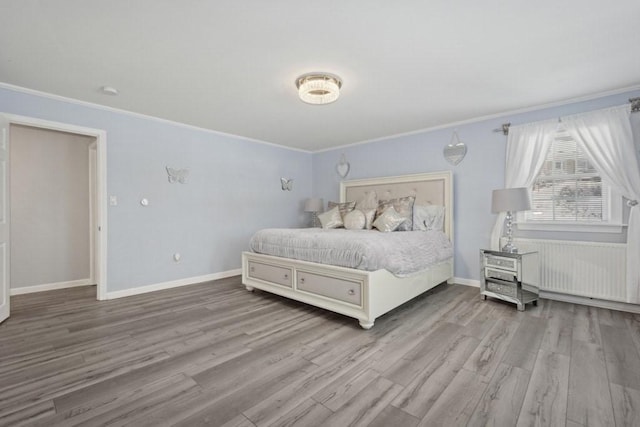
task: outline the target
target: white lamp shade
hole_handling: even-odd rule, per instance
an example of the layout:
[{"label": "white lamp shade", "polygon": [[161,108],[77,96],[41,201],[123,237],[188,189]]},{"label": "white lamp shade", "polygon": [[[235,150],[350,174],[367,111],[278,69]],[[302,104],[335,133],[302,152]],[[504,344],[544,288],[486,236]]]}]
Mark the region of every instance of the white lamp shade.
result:
[{"label": "white lamp shade", "polygon": [[531,210],[529,192],[527,188],[522,187],[520,188],[514,188],[493,190],[492,197],[492,212],[495,213],[511,211],[512,212]]},{"label": "white lamp shade", "polygon": [[322,198],[309,198],[305,200],[304,211],[307,212],[322,212],[324,204],[324,202]]}]

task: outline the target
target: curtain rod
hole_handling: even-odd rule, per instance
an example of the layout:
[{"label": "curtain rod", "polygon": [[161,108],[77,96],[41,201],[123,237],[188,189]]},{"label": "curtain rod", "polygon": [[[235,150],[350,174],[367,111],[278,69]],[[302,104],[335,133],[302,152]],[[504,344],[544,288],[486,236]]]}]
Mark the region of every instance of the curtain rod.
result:
[{"label": "curtain rod", "polygon": [[[633,98],[629,98],[629,103],[631,103],[631,113],[640,112],[640,97],[635,97]],[[504,135],[508,135],[509,128],[511,124],[512,123],[503,123],[500,128],[494,129],[493,132],[498,133],[503,133]]]}]

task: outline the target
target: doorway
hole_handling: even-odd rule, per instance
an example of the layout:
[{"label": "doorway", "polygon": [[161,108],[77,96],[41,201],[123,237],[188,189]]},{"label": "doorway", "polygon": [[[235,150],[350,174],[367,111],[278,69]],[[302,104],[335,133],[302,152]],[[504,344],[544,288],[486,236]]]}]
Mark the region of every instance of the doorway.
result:
[{"label": "doorway", "polygon": [[[64,162],[73,162],[82,163],[81,173],[77,179],[83,182],[75,182],[67,176],[67,181],[72,183],[67,191],[58,189],[58,194],[53,197],[48,197],[49,204],[63,204],[84,203],[80,217],[74,219],[68,217],[57,223],[40,221],[42,228],[29,238],[38,239],[42,233],[46,233],[49,241],[68,252],[67,258],[68,262],[63,269],[55,255],[55,247],[51,248],[48,268],[45,263],[38,263],[44,275],[47,268],[53,273],[50,277],[62,274],[81,276],[76,280],[45,280],[44,284],[33,286],[11,287],[11,295],[29,292],[82,285],[96,284],[98,301],[107,299],[106,288],[106,206],[105,202],[106,186],[106,133],[101,130],[92,129],[20,116],[8,115],[4,117],[10,125],[9,140],[9,152],[15,135],[27,132],[69,137],[67,145],[55,144],[56,148],[65,151],[52,156],[51,148],[47,148],[53,162],[62,163],[58,165],[52,164],[47,165],[52,180],[56,178],[55,174],[66,175],[61,170],[57,174],[55,168],[64,168]],[[46,196],[31,198],[34,210],[47,210]],[[58,209],[57,215],[68,215],[71,208]],[[70,247],[75,245],[76,256],[72,256]],[[78,235],[76,243],[74,234],[81,234],[76,230],[83,230],[82,236]],[[17,196],[10,193],[8,198],[11,202]],[[41,258],[46,258],[46,250],[41,250]],[[23,277],[10,272],[10,278]],[[68,230],[57,230],[52,228],[64,228],[66,223]],[[16,189],[16,183],[11,183],[9,188]],[[13,222],[24,222],[16,216]],[[15,243],[13,235],[10,235],[10,242]],[[71,230],[71,226],[79,226],[75,231]],[[78,256],[78,250],[83,250],[82,256]],[[16,257],[21,256],[25,254],[15,253]],[[77,193],[74,200],[71,193]],[[14,210],[10,203],[12,214]]]}]

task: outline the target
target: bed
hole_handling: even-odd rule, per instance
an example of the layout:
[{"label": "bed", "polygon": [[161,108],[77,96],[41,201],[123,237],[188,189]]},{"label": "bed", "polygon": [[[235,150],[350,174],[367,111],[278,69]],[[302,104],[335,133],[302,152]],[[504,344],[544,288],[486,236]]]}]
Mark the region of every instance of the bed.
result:
[{"label": "bed", "polygon": [[[393,274],[385,269],[369,271],[251,252],[242,252],[242,282],[249,291],[258,289],[276,294],[358,319],[360,326],[365,329],[370,329],[377,318],[432,288],[453,277],[453,257],[438,262],[426,269],[401,277]],[[380,200],[414,196],[417,204],[429,204],[445,206],[444,233],[453,243],[453,190],[452,175],[450,171],[346,181],[340,183],[340,202],[361,200],[374,191]]]}]

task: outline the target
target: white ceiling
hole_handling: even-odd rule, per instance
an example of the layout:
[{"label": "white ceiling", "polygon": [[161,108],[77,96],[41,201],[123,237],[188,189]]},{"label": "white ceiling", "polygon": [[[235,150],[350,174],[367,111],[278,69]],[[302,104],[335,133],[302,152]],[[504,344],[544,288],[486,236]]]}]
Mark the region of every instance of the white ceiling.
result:
[{"label": "white ceiling", "polygon": [[[369,0],[328,0],[311,2],[295,0],[2,0],[0,7],[0,82],[305,150],[318,150],[583,97],[640,85],[640,0],[540,0],[536,1],[472,0],[389,1]],[[295,77],[314,70],[338,74],[344,81],[339,101],[325,106],[306,105],[297,98]],[[105,84],[120,90],[118,97],[104,95],[98,90]]]}]

